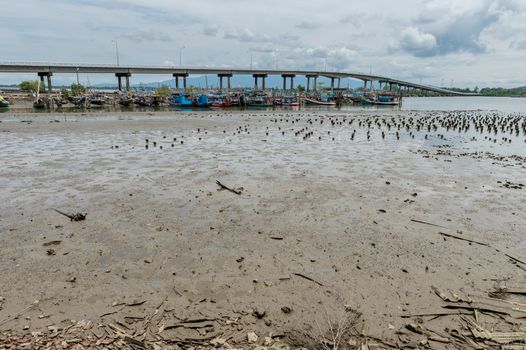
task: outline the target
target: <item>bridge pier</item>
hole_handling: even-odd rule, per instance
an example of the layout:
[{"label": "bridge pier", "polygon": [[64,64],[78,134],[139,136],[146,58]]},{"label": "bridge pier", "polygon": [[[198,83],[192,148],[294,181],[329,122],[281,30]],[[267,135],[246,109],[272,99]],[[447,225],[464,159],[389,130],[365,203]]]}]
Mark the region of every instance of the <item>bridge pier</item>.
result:
[{"label": "bridge pier", "polygon": [[259,73],[257,74],[253,74],[253,76],[255,83],[255,89],[259,89],[258,79],[261,78],[262,86],[261,84],[262,90],[265,90],[266,88],[266,79],[268,76],[268,74],[265,74]]},{"label": "bridge pier", "polygon": [[187,88],[187,77],[190,75],[187,73],[174,73],[172,74],[175,79],[176,87],[177,90],[179,90],[179,78],[182,78],[183,80],[183,87],[185,92]]},{"label": "bridge pier", "polygon": [[282,74],[283,82],[283,90],[284,92],[287,90],[286,87],[287,78],[290,78],[290,90],[292,91],[294,88],[294,80],[295,74]]},{"label": "bridge pier", "polygon": [[311,78],[313,79],[314,85],[313,91],[316,91],[316,87],[317,79],[318,75],[314,74],[308,74],[306,75],[307,81],[307,85],[306,90],[307,92],[311,90]]},{"label": "bridge pier", "polygon": [[118,82],[118,90],[121,91],[122,91],[122,79],[123,77],[126,78],[126,91],[129,91],[130,89],[130,85],[129,78],[131,77],[131,73],[115,73],[116,78],[117,76]]},{"label": "bridge pier", "polygon": [[337,88],[340,89],[341,87],[341,77],[336,78],[338,79]]},{"label": "bridge pier", "polygon": [[37,73],[40,79],[42,85],[45,86],[44,79],[44,77],[47,77],[47,89],[50,94],[52,91],[51,75],[52,77],[54,73],[50,72],[39,72]]},{"label": "bridge pier", "polygon": [[219,80],[220,90],[223,90],[223,78],[227,78],[227,87],[229,91],[231,88],[231,80],[232,74],[230,73],[220,73],[218,74]]}]

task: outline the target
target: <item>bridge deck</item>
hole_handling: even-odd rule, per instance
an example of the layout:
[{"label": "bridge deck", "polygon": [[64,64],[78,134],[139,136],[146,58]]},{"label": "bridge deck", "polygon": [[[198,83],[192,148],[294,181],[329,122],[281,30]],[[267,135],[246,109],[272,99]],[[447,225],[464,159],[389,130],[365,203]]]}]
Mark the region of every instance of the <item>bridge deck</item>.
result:
[{"label": "bridge deck", "polygon": [[211,75],[221,74],[244,75],[264,74],[269,75],[302,75],[319,76],[338,79],[349,78],[367,81],[376,81],[444,94],[464,96],[473,95],[432,86],[419,84],[382,76],[348,72],[328,71],[298,70],[252,69],[220,67],[192,67],[170,66],[149,66],[129,65],[123,66],[99,64],[80,64],[60,63],[0,62],[0,73],[90,73],[113,74],[121,73],[138,74],[168,74]]}]

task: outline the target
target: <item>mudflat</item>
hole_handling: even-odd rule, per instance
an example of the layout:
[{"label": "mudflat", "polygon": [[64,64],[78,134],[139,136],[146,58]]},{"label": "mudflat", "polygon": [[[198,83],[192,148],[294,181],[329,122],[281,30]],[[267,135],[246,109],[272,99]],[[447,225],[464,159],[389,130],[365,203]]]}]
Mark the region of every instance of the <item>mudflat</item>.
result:
[{"label": "mudflat", "polygon": [[[510,285],[525,289],[526,169],[525,117],[491,112],[413,112],[409,111],[305,112],[200,112],[187,113],[80,115],[1,115],[0,129],[0,330],[18,333],[64,329],[79,321],[112,325],[141,342],[187,344],[222,339],[219,345],[263,344],[265,337],[284,340],[292,346],[308,346],[325,337],[328,325],[346,322],[345,347],[367,339],[385,347],[402,347],[426,342],[434,348],[463,346],[452,330],[462,335],[469,327],[463,318],[475,315],[480,327],[496,324],[508,325],[502,319],[524,326],[520,292],[502,302]],[[73,221],[56,211],[87,214],[85,220]],[[111,336],[109,329],[106,334],[96,334],[95,341]],[[237,192],[222,189],[216,181]],[[259,339],[247,337],[253,331]]]}]

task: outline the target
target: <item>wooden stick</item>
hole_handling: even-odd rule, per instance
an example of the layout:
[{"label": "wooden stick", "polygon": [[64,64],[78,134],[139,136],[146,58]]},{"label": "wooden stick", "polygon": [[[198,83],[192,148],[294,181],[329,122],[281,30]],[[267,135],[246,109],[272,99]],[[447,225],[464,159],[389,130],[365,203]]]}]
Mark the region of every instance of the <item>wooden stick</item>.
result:
[{"label": "wooden stick", "polygon": [[242,192],[228,187],[222,184],[220,181],[216,180],[216,184],[222,188],[220,189],[225,189],[237,195],[241,195]]},{"label": "wooden stick", "polygon": [[472,243],[478,244],[480,245],[489,247],[489,244],[472,240],[461,237],[454,235],[446,233],[441,232],[437,232],[440,234],[444,236],[460,240],[465,241]]},{"label": "wooden stick", "polygon": [[414,219],[411,219],[412,222],[414,222],[423,224],[437,227],[446,228],[446,227],[439,225],[427,222]]},{"label": "wooden stick", "polygon": [[315,283],[319,285],[320,286],[324,286],[323,284],[311,278],[300,273],[292,273],[297,276],[298,276]]}]

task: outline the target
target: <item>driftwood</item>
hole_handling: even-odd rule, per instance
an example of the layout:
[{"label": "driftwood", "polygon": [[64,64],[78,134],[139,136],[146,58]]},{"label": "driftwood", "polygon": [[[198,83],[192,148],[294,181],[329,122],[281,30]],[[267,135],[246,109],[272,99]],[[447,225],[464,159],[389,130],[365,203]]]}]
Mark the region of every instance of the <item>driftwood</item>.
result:
[{"label": "driftwood", "polygon": [[85,214],[79,212],[77,213],[69,214],[61,211],[57,209],[54,209],[56,212],[67,217],[72,221],[81,221],[86,219],[87,213]]},{"label": "driftwood", "polygon": [[230,188],[221,183],[220,181],[216,180],[216,183],[219,187],[220,185],[220,190],[222,190],[224,189],[229,191],[237,195],[241,195],[242,192],[238,190]]},{"label": "driftwood", "polygon": [[411,219],[412,222],[428,225],[437,227],[446,228],[446,227],[439,225],[423,221],[415,219]]},{"label": "driftwood", "polygon": [[484,246],[488,246],[489,248],[489,244],[482,242],[472,240],[461,237],[454,235],[442,232],[437,232],[440,234],[447,237],[472,243],[478,244]]},{"label": "driftwood", "polygon": [[323,284],[307,276],[300,273],[292,273],[297,276],[298,276],[315,283],[319,285],[320,286],[324,286]]}]

